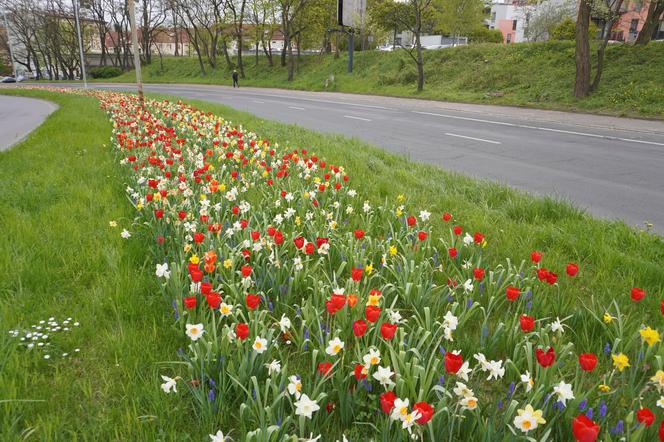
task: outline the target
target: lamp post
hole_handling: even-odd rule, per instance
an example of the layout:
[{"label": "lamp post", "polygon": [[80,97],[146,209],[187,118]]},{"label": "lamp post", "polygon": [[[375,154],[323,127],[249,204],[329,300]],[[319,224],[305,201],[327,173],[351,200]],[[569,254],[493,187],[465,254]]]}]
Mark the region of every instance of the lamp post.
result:
[{"label": "lamp post", "polygon": [[134,0],[128,0],[128,5],[131,29],[132,49],[134,59],[134,63],[139,100],[142,110],[144,107],[144,98],[141,74],[141,67],[140,56],[138,48],[138,44],[137,31],[135,17],[135,9]]},{"label": "lamp post", "polygon": [[82,76],[84,83],[84,88],[87,89],[87,79],[85,67],[85,63],[83,49],[83,44],[79,16],[79,6],[77,0],[72,0],[72,3],[74,11],[77,31],[79,46],[79,51],[81,70]]}]

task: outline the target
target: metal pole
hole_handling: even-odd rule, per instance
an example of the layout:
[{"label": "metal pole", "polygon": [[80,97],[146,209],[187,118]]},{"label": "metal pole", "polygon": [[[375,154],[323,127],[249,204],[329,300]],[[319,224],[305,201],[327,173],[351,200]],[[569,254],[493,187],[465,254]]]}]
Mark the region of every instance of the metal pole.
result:
[{"label": "metal pole", "polygon": [[140,56],[138,48],[137,28],[136,28],[134,0],[128,0],[129,11],[131,28],[132,48],[136,78],[139,100],[142,108],[144,108],[144,98],[141,74],[141,67]]},{"label": "metal pole", "polygon": [[84,83],[84,88],[87,89],[87,80],[85,67],[85,63],[83,49],[83,44],[80,25],[79,15],[78,0],[72,0],[72,4],[74,9],[77,30],[79,45],[79,51],[81,70]]},{"label": "metal pole", "polygon": [[348,32],[349,38],[349,50],[348,69],[348,73],[352,73],[353,69],[353,63],[354,41],[354,31],[351,27]]},{"label": "metal pole", "polygon": [[17,78],[17,74],[16,67],[13,54],[15,53],[13,49],[12,44],[8,22],[6,16],[6,11],[3,11],[3,15],[6,32],[9,51],[10,61],[11,62],[13,75],[15,79]]}]

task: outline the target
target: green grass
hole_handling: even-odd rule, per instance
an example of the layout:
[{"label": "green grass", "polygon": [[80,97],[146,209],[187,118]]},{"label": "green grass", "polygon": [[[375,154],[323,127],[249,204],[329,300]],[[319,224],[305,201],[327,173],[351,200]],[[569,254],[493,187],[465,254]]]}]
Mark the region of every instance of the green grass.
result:
[{"label": "green grass", "polygon": [[[664,42],[654,42],[644,47],[625,45],[612,46],[607,49],[605,70],[599,90],[584,100],[575,99],[572,94],[574,82],[574,42],[523,43],[512,45],[482,44],[424,52],[426,82],[424,92],[416,93],[416,66],[405,52],[399,51],[392,53],[374,51],[356,52],[354,74],[346,73],[347,59],[345,53],[337,60],[330,54],[303,56],[294,81],[288,83],[286,69],[278,66],[279,58],[275,57],[276,66],[268,67],[265,57],[259,57],[259,64],[255,65],[255,57],[245,57],[246,77],[240,84],[250,86],[289,88],[318,91],[325,90],[344,92],[413,97],[450,101],[523,106],[541,108],[604,113],[616,115],[664,118]],[[144,81],[155,83],[181,83],[230,84],[230,73],[221,62],[218,69],[207,68],[206,75],[201,75],[196,58],[172,58],[165,58],[163,71],[158,60],[143,68]],[[135,81],[133,70],[109,81]],[[326,79],[334,78],[329,87],[325,88]]]},{"label": "green grass", "polygon": [[[26,434],[31,440],[204,440],[214,429],[203,426],[188,403],[180,397],[166,396],[159,388],[160,362],[176,360],[175,349],[186,344],[186,338],[173,330],[170,306],[160,295],[148,249],[154,240],[136,233],[129,241],[122,240],[118,232],[131,224],[134,211],[124,195],[124,173],[106,146],[111,127],[93,98],[21,90],[14,92],[51,99],[61,107],[23,143],[0,155],[0,296],[0,348],[2,352],[0,386],[0,440],[15,440]],[[332,163],[345,165],[354,187],[376,204],[404,193],[411,207],[423,207],[436,214],[448,209],[469,229],[486,233],[490,263],[509,257],[515,260],[525,259],[534,248],[544,252],[548,266],[562,275],[567,261],[579,261],[582,271],[561,296],[603,302],[614,297],[623,298],[627,315],[635,315],[653,327],[662,322],[657,303],[664,292],[664,241],[658,236],[633,230],[623,223],[598,220],[563,202],[539,198],[491,183],[478,181],[391,154],[356,139],[318,133],[295,126],[263,120],[224,106],[196,100],[187,100],[203,110],[214,112],[284,146],[308,147]],[[81,322],[81,327],[65,338],[64,346],[82,348],[73,359],[45,361],[19,348],[7,331],[18,326],[27,326],[52,315],[59,319],[70,316]],[[630,288],[637,284],[649,294],[637,308],[628,301]],[[446,234],[446,227],[439,221],[432,234],[436,236]],[[112,218],[120,223],[117,229],[108,228]],[[20,402],[16,400],[41,400],[45,402]]]}]

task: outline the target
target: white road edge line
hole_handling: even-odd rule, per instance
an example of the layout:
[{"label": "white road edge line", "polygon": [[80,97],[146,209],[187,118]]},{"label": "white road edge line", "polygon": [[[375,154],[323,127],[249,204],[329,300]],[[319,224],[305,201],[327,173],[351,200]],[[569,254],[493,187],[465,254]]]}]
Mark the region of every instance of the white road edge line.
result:
[{"label": "white road edge line", "polygon": [[473,140],[483,142],[494,144],[502,144],[501,142],[497,141],[484,139],[467,136],[457,134],[449,133],[445,133],[445,135],[455,137]]},{"label": "white road edge line", "polygon": [[498,121],[474,118],[445,114],[417,111],[410,111],[417,114],[436,116],[447,118],[472,121],[505,126],[516,127],[553,132],[589,137],[630,142],[660,146],[664,146],[664,143],[642,140],[624,138],[588,133],[572,131],[550,128],[511,123]]},{"label": "white road edge line", "polygon": [[287,106],[291,109],[300,110],[305,110],[305,108],[294,106]]},{"label": "white road edge line", "polygon": [[256,100],[252,100],[254,103],[262,104],[266,103],[264,101]]},{"label": "white road edge line", "polygon": [[360,117],[345,115],[344,116],[345,118],[354,119],[358,120],[365,121],[369,122],[372,121],[372,120]]}]

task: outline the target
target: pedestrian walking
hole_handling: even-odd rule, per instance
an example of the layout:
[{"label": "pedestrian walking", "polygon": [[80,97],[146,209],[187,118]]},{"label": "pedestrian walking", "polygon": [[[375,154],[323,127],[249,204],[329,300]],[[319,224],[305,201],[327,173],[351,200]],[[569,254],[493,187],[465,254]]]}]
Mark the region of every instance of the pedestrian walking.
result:
[{"label": "pedestrian walking", "polygon": [[239,88],[239,84],[238,79],[239,79],[239,75],[236,69],[234,69],[232,73],[233,86],[234,88],[237,87]]}]

